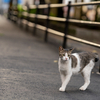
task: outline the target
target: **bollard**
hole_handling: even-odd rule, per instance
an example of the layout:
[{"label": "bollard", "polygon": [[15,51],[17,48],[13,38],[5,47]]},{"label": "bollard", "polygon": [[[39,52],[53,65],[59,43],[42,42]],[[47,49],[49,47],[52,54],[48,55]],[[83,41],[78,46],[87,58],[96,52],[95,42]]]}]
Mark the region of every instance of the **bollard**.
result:
[{"label": "bollard", "polygon": [[50,8],[50,2],[48,5],[48,10],[46,23],[46,27],[45,36],[45,40],[44,38],[45,42],[47,42],[48,34],[49,21]]},{"label": "bollard", "polygon": [[70,0],[68,4],[67,7],[68,5],[68,10],[65,23],[65,29],[63,41],[63,48],[66,48],[67,37],[66,36],[68,33],[69,21],[68,22],[69,18],[70,14],[69,16],[70,12],[71,5],[70,7],[71,2]]}]

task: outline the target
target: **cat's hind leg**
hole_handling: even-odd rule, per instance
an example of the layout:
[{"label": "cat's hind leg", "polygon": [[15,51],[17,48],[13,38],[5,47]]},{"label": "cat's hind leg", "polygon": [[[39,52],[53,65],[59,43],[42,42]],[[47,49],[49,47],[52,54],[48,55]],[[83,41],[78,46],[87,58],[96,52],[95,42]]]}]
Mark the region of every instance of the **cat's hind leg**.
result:
[{"label": "cat's hind leg", "polygon": [[90,74],[89,73],[87,74],[88,73],[83,73],[84,79],[85,82],[83,86],[80,87],[80,90],[84,90],[82,91],[86,90],[87,86],[88,87],[90,83]]},{"label": "cat's hind leg", "polygon": [[90,80],[91,72],[94,66],[94,62],[93,61],[89,61],[91,62],[83,69],[82,74],[84,78],[85,83],[84,84],[81,88],[80,86],[80,90],[84,90],[82,91],[86,90],[90,83]]}]

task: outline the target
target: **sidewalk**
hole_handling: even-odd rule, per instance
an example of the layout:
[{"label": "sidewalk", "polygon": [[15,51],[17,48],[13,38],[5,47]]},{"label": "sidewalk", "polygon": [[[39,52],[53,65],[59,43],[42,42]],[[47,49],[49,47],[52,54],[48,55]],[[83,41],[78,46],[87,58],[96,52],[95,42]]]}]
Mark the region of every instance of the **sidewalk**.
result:
[{"label": "sidewalk", "polygon": [[58,47],[50,43],[45,43],[41,38],[34,36],[33,36],[28,32],[27,32],[23,29],[22,29],[12,22],[2,17],[0,17],[0,100],[85,100],[99,100],[100,98],[100,75],[96,74],[98,70],[98,66],[93,70],[91,79],[91,83],[87,90],[83,92],[79,90],[80,86],[82,86],[84,82],[83,83],[83,79],[81,75],[77,75],[73,76],[66,90],[66,92],[60,92],[58,91],[61,84],[60,76],[58,70],[57,62],[58,58]]}]

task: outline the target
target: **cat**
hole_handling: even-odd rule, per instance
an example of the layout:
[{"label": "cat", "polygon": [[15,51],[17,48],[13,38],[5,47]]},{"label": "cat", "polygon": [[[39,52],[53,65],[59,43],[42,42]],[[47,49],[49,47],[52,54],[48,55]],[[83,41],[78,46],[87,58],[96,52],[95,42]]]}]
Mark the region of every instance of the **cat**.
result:
[{"label": "cat", "polygon": [[89,52],[73,53],[71,52],[75,49],[64,49],[61,45],[59,48],[59,55],[58,66],[60,74],[62,84],[60,88],[59,87],[59,91],[63,91],[61,92],[65,91],[67,85],[70,80],[71,76],[74,74],[81,73],[84,78],[85,83],[83,83],[85,84],[78,89],[85,91],[83,90],[86,90],[90,83],[90,80],[91,72],[95,64],[96,61],[97,63],[98,59],[99,61],[98,54]]}]

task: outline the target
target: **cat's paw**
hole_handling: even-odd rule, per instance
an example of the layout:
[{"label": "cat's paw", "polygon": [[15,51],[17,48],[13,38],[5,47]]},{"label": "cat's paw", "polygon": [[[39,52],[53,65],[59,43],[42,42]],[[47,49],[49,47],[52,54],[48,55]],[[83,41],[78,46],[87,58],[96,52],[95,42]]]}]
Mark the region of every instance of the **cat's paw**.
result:
[{"label": "cat's paw", "polygon": [[60,86],[59,91],[64,92],[65,90],[65,89],[61,87]]},{"label": "cat's paw", "polygon": [[87,88],[83,86],[78,89],[84,91],[87,90],[85,89]]}]

